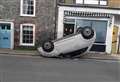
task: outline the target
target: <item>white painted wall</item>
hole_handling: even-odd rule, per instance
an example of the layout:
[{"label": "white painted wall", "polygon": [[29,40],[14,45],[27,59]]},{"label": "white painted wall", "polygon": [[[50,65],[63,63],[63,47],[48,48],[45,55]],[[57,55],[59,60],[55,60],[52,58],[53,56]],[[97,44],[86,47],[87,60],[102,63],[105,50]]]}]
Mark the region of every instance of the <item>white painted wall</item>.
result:
[{"label": "white painted wall", "polygon": [[57,38],[62,38],[63,36],[63,27],[64,15],[64,10],[61,8],[59,8],[58,11],[58,20],[57,33]]},{"label": "white painted wall", "polygon": [[[111,20],[108,21],[107,31],[106,40],[106,51],[109,55],[111,53],[112,47],[112,38],[113,32],[114,20],[114,15],[113,17],[112,15]],[[111,23],[111,24],[110,25],[110,23]]]}]

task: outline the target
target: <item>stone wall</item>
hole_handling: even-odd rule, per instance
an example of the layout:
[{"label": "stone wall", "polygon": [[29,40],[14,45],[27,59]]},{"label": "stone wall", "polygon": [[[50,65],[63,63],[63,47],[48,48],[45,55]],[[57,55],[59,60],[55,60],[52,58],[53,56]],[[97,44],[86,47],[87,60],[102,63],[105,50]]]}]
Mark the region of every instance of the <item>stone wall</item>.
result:
[{"label": "stone wall", "polygon": [[13,20],[14,24],[14,29],[15,27],[14,31],[15,37],[14,36],[15,44],[15,48],[19,47],[20,45],[19,46],[20,41],[19,43],[20,39],[20,24],[25,23],[30,23],[35,24],[36,28],[35,26],[36,32],[34,33],[36,33],[35,37],[36,36],[35,40],[36,38],[36,42],[35,44],[37,45],[47,39],[54,39],[55,27],[55,21],[56,23],[55,16],[56,0],[36,0],[36,16],[34,17],[26,17],[20,16],[20,1],[22,0],[0,0],[0,19],[9,20]]}]

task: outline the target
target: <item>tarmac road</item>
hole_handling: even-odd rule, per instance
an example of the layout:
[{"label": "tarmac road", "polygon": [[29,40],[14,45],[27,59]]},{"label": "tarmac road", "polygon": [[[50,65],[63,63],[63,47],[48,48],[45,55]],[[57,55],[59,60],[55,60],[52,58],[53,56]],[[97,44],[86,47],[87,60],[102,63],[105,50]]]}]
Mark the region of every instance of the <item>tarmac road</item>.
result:
[{"label": "tarmac road", "polygon": [[8,56],[0,55],[0,82],[120,82],[120,63],[119,61],[105,60],[84,59],[64,59],[46,58],[42,58],[40,57],[36,58],[32,57],[16,56]]}]

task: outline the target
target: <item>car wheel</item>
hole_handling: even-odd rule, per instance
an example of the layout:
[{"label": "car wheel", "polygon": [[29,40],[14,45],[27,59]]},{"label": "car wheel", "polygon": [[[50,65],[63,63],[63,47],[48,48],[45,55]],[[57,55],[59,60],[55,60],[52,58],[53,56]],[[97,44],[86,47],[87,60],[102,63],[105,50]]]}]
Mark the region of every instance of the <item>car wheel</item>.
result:
[{"label": "car wheel", "polygon": [[53,51],[54,47],[54,46],[53,42],[49,41],[47,41],[43,43],[42,47],[44,51],[49,52]]},{"label": "car wheel", "polygon": [[82,28],[80,27],[79,27],[76,32],[79,33],[81,33]]},{"label": "car wheel", "polygon": [[82,36],[86,39],[90,39],[94,36],[94,32],[92,28],[87,26],[83,28],[81,32]]}]

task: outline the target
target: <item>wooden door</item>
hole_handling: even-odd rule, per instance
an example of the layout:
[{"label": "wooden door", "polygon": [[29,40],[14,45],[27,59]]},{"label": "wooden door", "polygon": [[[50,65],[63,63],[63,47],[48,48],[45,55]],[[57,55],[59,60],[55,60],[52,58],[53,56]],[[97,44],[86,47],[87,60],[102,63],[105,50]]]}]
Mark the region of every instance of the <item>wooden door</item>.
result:
[{"label": "wooden door", "polygon": [[112,53],[115,54],[117,53],[118,47],[118,33],[119,27],[115,26],[114,26],[113,30],[112,41]]}]

